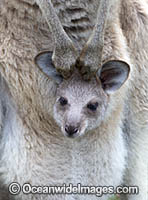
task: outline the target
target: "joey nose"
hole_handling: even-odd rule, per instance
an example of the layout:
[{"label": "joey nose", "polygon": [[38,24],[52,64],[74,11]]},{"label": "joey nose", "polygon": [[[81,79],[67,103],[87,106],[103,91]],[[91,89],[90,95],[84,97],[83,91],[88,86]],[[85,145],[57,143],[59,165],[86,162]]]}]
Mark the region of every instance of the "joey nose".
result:
[{"label": "joey nose", "polygon": [[66,125],[65,127],[65,131],[68,135],[66,136],[71,137],[73,137],[78,131],[78,127],[73,126],[69,125],[70,126]]}]

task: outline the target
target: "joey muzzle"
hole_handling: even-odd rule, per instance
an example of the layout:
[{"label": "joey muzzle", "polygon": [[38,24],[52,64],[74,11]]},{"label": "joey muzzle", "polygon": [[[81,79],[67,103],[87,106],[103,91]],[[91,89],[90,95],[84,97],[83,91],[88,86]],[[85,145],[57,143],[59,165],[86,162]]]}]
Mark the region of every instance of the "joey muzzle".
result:
[{"label": "joey muzzle", "polygon": [[74,137],[78,134],[79,130],[79,127],[77,127],[70,125],[65,125],[65,130],[66,136],[70,137]]}]

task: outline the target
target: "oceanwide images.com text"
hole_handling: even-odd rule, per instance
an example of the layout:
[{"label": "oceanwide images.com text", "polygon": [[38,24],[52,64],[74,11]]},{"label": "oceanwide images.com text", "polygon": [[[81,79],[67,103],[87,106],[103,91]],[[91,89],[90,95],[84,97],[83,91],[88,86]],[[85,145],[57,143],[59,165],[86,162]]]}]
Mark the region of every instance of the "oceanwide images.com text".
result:
[{"label": "oceanwide images.com text", "polygon": [[56,194],[81,194],[85,195],[90,194],[100,197],[105,194],[126,194],[137,195],[139,192],[139,188],[136,186],[129,186],[131,187],[123,186],[119,186],[115,188],[112,186],[82,186],[80,183],[76,185],[71,184],[71,183],[68,185],[64,184],[61,186],[32,186],[31,184],[27,183],[21,186],[19,183],[14,182],[9,185],[9,190],[10,194],[15,195],[17,195],[22,192],[23,193],[27,195],[28,194],[47,194],[51,195]]}]

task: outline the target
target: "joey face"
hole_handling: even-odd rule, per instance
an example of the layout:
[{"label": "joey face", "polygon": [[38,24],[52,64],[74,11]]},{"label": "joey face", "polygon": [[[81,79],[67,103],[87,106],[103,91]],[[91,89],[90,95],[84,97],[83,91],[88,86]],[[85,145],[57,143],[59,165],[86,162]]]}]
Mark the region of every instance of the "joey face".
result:
[{"label": "joey face", "polygon": [[91,81],[87,82],[83,80],[79,73],[74,73],[72,77],[68,80],[64,80],[59,86],[57,90],[56,103],[55,101],[54,110],[54,118],[55,120],[61,128],[62,131],[64,135],[72,138],[83,135],[83,134],[89,130],[96,129],[94,128],[98,127],[101,122],[104,118],[104,115],[107,107],[108,97],[106,93],[104,91],[101,86],[101,83],[98,83],[95,78]]},{"label": "joey face", "polygon": [[83,135],[87,131],[97,128],[104,119],[106,114],[107,108],[110,104],[109,100],[109,96],[117,90],[124,84],[128,77],[130,69],[129,65],[126,62],[118,60],[112,60],[105,63],[100,67],[96,73],[96,76],[89,81],[84,81],[78,70],[76,69],[72,76],[67,80],[63,79],[63,77],[57,71],[52,62],[52,52],[43,52],[36,56],[35,62],[40,69],[45,74],[58,85],[56,95],[56,99],[53,110],[53,116],[55,120],[60,127],[64,135],[72,138]]}]

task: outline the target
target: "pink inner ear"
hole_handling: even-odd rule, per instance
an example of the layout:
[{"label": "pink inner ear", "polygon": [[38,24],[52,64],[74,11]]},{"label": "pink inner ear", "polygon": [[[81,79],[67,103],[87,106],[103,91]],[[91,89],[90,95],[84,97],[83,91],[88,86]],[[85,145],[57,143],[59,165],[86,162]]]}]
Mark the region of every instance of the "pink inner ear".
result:
[{"label": "pink inner ear", "polygon": [[100,72],[99,78],[100,78],[102,84],[102,88],[107,92],[112,92],[120,88],[124,83],[127,80],[130,69],[127,63],[126,63],[122,61],[118,61],[114,60],[115,61],[110,61],[104,64],[101,69]]},{"label": "pink inner ear", "polygon": [[57,72],[55,67],[54,66],[52,62],[52,52],[46,51],[44,52],[43,52],[36,56],[35,61],[35,62],[42,72],[47,76],[59,84],[60,83],[62,82],[63,78],[61,74]]},{"label": "pink inner ear", "polygon": [[107,69],[109,70],[105,70],[105,71],[101,73],[101,81],[105,82],[103,81],[105,81],[109,82],[115,78],[121,75],[122,74],[122,70],[120,69]]}]

